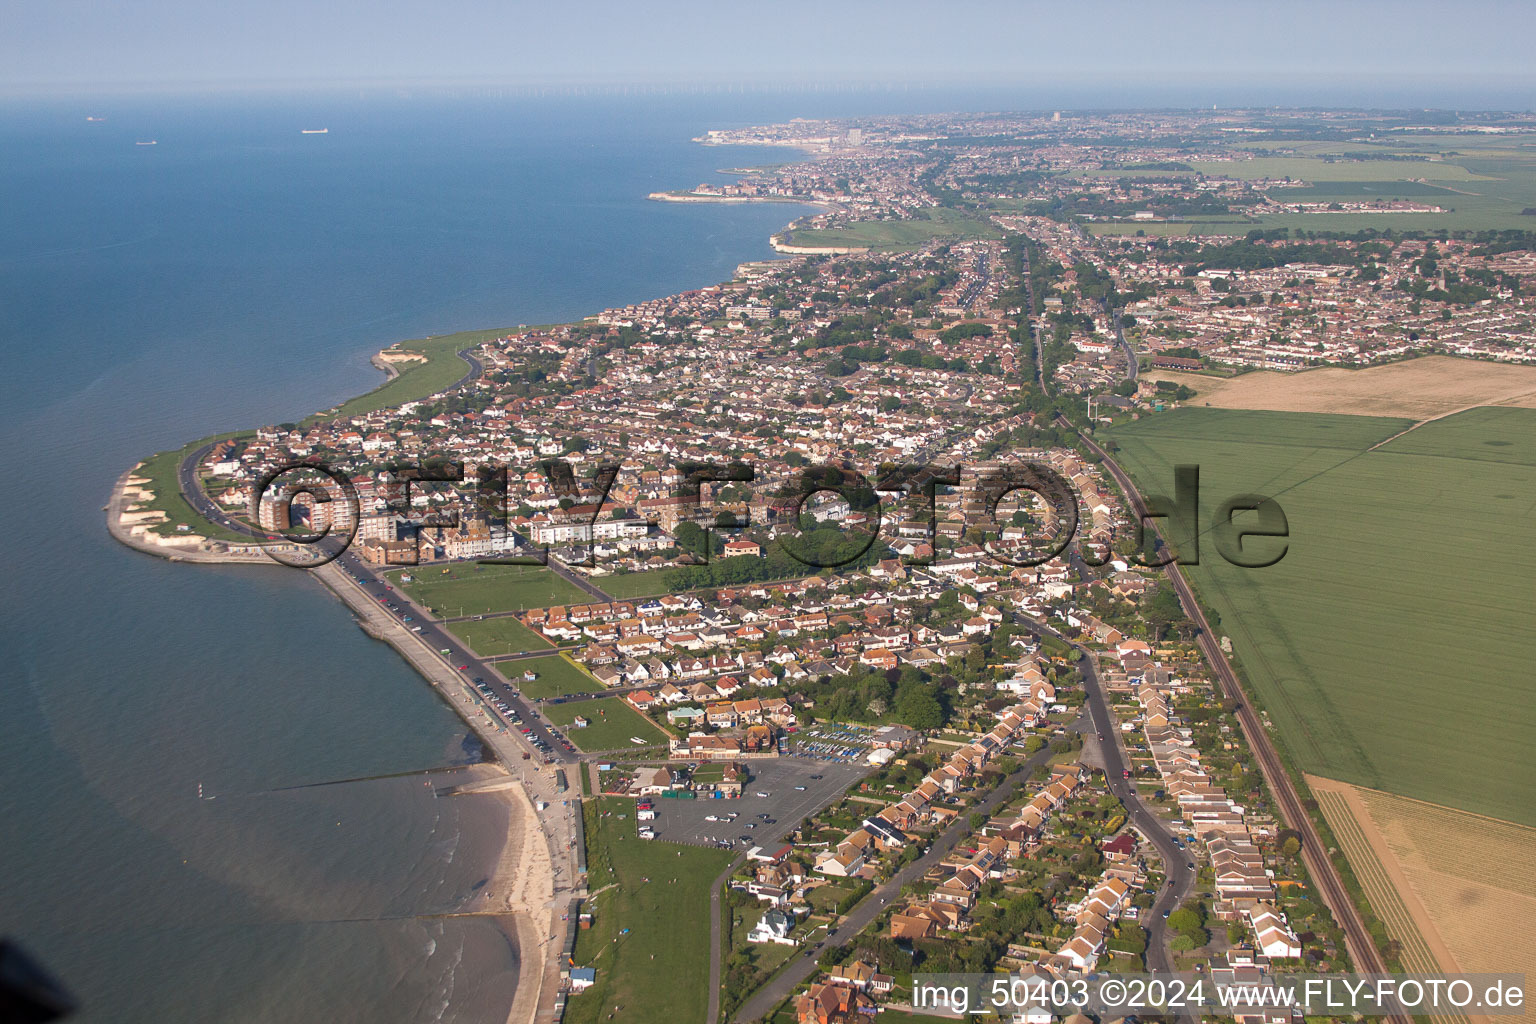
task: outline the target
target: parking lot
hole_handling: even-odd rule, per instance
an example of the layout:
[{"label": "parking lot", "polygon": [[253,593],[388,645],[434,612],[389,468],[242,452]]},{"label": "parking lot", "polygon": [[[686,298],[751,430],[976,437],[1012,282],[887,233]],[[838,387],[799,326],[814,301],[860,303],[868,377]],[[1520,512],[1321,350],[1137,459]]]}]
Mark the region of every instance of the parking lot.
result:
[{"label": "parking lot", "polygon": [[[740,851],[755,846],[774,847],[803,820],[839,798],[853,784],[873,770],[862,764],[829,763],[792,756],[777,759],[744,762],[751,775],[741,799],[653,799],[657,816],[651,823],[658,839],[701,845],[727,844]],[[710,816],[722,819],[735,813],[735,820],[707,821]]]},{"label": "parking lot", "polygon": [[799,756],[826,762],[855,763],[861,762],[869,753],[869,742],[875,730],[865,726],[826,723],[813,726],[796,734],[791,741],[792,750]]}]

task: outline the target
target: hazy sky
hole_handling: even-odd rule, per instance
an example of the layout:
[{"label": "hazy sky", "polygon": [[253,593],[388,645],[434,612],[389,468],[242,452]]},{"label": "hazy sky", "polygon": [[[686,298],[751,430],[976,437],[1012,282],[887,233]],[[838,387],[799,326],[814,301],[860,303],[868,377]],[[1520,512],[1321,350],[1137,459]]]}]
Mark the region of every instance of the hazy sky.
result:
[{"label": "hazy sky", "polygon": [[1267,2],[1188,3],[1067,0],[1057,4],[886,0],[882,2],[599,2],[487,0],[0,0],[0,89],[12,91],[123,84],[279,83],[354,80],[495,78],[516,81],[830,81],[929,82],[1064,75],[1121,80],[1147,73],[1206,77],[1364,75],[1477,79],[1502,76],[1531,84],[1536,5],[1523,0]]}]

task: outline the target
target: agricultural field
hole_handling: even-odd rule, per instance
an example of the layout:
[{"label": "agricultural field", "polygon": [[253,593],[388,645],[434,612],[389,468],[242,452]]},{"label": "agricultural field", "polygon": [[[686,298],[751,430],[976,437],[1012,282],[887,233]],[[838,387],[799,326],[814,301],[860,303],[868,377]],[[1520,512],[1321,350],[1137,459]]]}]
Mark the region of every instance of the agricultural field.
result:
[{"label": "agricultural field", "polygon": [[637,749],[631,737],[639,737],[651,744],[664,744],[668,738],[656,726],[617,696],[557,705],[544,705],[541,709],[550,722],[559,727],[570,726],[578,716],[587,719],[590,724],[584,727],[569,729],[567,733],[572,743],[582,751]]},{"label": "agricultural field", "polygon": [[943,208],[926,210],[927,216],[919,219],[892,221],[860,221],[841,228],[800,230],[784,233],[781,239],[784,243],[798,246],[867,248],[877,251],[896,251],[917,247],[935,239],[944,239],[957,241],[1001,238],[1001,230],[989,222],[972,218],[962,212]]},{"label": "agricultural field", "polygon": [[1439,356],[1427,356],[1355,370],[1329,366],[1300,372],[1254,371],[1227,378],[1158,370],[1147,372],[1146,378],[1186,385],[1198,393],[1187,405],[1222,408],[1400,417],[1423,420],[1479,405],[1505,405],[1536,409],[1536,367]]},{"label": "agricultural field", "polygon": [[[1530,856],[1536,829],[1386,793],[1322,779],[1307,780],[1359,876],[1362,863],[1379,865],[1389,884],[1402,894],[1401,904],[1413,913],[1418,930],[1433,949],[1442,970],[1456,972],[1527,970],[1536,962],[1536,935],[1528,925],[1536,909],[1536,864]],[[1372,892],[1373,904],[1392,930],[1394,908],[1378,904]],[[1334,819],[1347,815],[1355,824],[1341,832]],[[1369,847],[1362,857],[1355,848]]]},{"label": "agricultural field", "polygon": [[[500,565],[481,565],[471,562],[440,566],[422,566],[386,573],[390,583],[439,616],[453,617],[585,603],[589,600],[586,594],[543,566]],[[401,580],[406,574],[414,577],[409,582]]]},{"label": "agricultural field", "polygon": [[[1365,199],[1406,199],[1441,207],[1441,213],[1336,211],[1272,214],[1256,218],[1199,218],[1169,222],[1114,222],[1089,225],[1094,234],[1134,234],[1140,230],[1153,237],[1210,234],[1241,235],[1252,229],[1288,228],[1297,231],[1351,233],[1365,230],[1432,231],[1536,230],[1536,219],[1522,212],[1536,206],[1536,139],[1529,135],[1507,136],[1495,141],[1456,136],[1411,136],[1395,138],[1391,143],[1296,141],[1293,155],[1260,155],[1248,160],[1191,160],[1192,171],[1104,170],[1080,172],[1090,177],[1192,177],[1194,173],[1247,180],[1289,178],[1306,184],[1269,193],[1277,199],[1313,203],[1347,202]],[[1382,159],[1340,159],[1342,153],[1380,155]]]},{"label": "agricultural field", "polygon": [[576,965],[596,968],[596,983],[589,989],[570,998],[564,1018],[570,1024],[594,1024],[611,1019],[637,1024],[660,1024],[699,1020],[706,1016],[710,970],[710,886],[735,856],[733,852],[703,847],[637,839],[633,799],[599,798],[583,802],[591,897],[583,908],[593,912],[593,927],[578,933],[574,958]]},{"label": "agricultural field", "polygon": [[[1248,160],[1226,161],[1190,161],[1190,165],[1196,172],[1215,177],[1225,177],[1249,180],[1290,178],[1312,182],[1386,182],[1427,180],[1433,182],[1470,182],[1484,179],[1461,164],[1441,159],[1407,160],[1369,160],[1329,161],[1313,156],[1258,156]],[[1365,148],[1351,144],[1351,149]]]},{"label": "agricultural field", "polygon": [[447,626],[448,630],[467,645],[480,657],[487,657],[551,649],[552,645],[544,638],[531,630],[513,616],[500,616],[493,618],[454,622]]},{"label": "agricultural field", "polygon": [[[1117,458],[1147,493],[1169,493],[1177,463],[1200,466],[1201,564],[1187,567],[1188,578],[1218,615],[1255,700],[1268,714],[1293,762],[1309,773],[1514,822],[1536,824],[1529,765],[1536,725],[1528,684],[1536,644],[1528,617],[1536,557],[1528,530],[1536,500],[1536,410],[1476,409],[1425,424],[1369,452],[1410,425],[1406,419],[1185,408],[1103,432],[1118,449]],[[1213,548],[1209,518],[1223,499],[1241,492],[1273,496],[1287,513],[1290,533],[1285,557],[1266,569],[1230,566]]]},{"label": "agricultural field", "polygon": [[1400,945],[1399,961],[1410,973],[1425,974],[1448,973],[1456,968],[1456,960],[1443,943],[1437,930],[1408,884],[1400,866],[1373,827],[1356,789],[1346,784],[1308,776],[1307,781],[1313,799],[1317,802],[1339,847],[1369,901],[1372,912],[1380,920],[1388,936]]},{"label": "agricultural field", "polygon": [[[533,700],[579,693],[601,692],[604,688],[602,684],[577,664],[559,655],[553,655],[498,663],[494,666],[506,676],[521,693]],[[538,677],[532,681],[523,680],[523,673],[531,671]]]}]

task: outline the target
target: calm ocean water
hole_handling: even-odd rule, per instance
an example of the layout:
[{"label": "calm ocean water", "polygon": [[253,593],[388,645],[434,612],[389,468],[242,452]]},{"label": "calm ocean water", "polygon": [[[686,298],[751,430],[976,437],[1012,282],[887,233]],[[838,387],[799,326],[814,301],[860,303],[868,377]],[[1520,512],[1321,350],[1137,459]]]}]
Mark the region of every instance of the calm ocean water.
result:
[{"label": "calm ocean water", "polygon": [[123,549],[106,536],[101,508],[116,476],[140,457],[215,431],[291,419],[376,385],[370,353],[398,339],[467,328],[553,321],[726,278],[738,261],[768,256],[767,236],[800,210],[781,206],[682,206],[646,202],[646,192],[709,180],[718,167],[794,154],[705,150],[688,139],[723,122],[721,101],[391,98],[85,102],[0,108],[0,466],[6,483],[0,532],[0,822],[0,933],[22,938],[85,1002],[84,1021],[494,1020],[510,1003],[516,964],[506,941],[489,923],[423,917],[456,907],[484,878],[505,825],[495,802],[435,799],[422,776],[380,777],[472,762],[478,752],[460,724],[391,650],[361,635],[340,605],[292,569],[176,566]]}]

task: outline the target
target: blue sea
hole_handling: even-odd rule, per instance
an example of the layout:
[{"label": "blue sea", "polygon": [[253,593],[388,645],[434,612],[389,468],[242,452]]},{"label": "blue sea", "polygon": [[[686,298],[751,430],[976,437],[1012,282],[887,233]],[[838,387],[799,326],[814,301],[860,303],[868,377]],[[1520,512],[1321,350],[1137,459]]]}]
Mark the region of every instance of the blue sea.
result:
[{"label": "blue sea", "polygon": [[720,179],[718,167],[796,157],[789,151],[705,149],[689,141],[707,128],[755,120],[728,98],[375,96],[150,98],[0,105],[0,553],[0,930],[40,957],[82,1001],[81,1022],[504,1020],[515,982],[516,951],[492,921],[445,917],[482,883],[500,848],[506,814],[494,799],[434,797],[447,776],[420,773],[476,762],[480,752],[464,727],[392,650],[363,636],[343,607],[297,569],[175,565],[122,548],[107,536],[102,509],[116,476],[144,456],[214,432],[294,419],[379,384],[370,354],[396,340],[462,329],[558,321],[728,278],[739,261],[772,256],[766,238],[802,209],[783,206],[693,206],[647,202],[646,193]]}]

